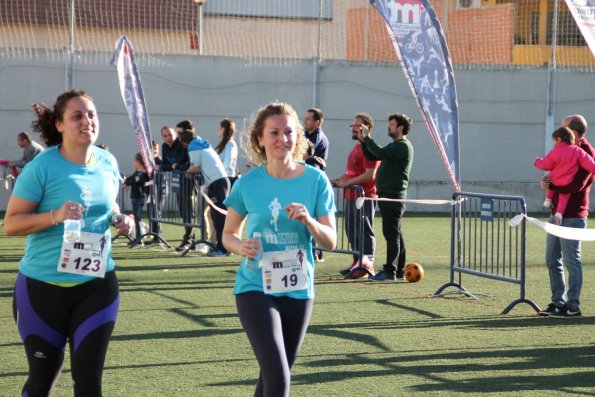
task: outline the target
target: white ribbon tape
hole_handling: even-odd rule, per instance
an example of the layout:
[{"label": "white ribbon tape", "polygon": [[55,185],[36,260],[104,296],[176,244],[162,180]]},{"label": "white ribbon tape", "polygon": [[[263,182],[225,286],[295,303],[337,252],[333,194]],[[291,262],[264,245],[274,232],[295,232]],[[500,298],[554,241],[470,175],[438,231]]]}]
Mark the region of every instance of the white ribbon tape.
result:
[{"label": "white ribbon tape", "polygon": [[202,186],[200,191],[205,200],[213,209],[222,214],[226,216],[228,211],[219,207],[214,203],[212,201],[206,193],[206,187]]},{"label": "white ribbon tape", "polygon": [[509,221],[509,226],[518,226],[524,217],[530,222],[542,229],[547,233],[562,238],[570,240],[595,241],[595,229],[585,229],[565,227],[541,221],[535,218],[528,216],[525,214],[518,214]]},{"label": "white ribbon tape", "polygon": [[441,200],[419,199],[400,199],[380,198],[360,197],[356,199],[356,208],[359,209],[363,206],[365,200],[372,201],[400,202],[404,202],[421,204],[434,205],[453,205],[461,201],[449,200]]}]

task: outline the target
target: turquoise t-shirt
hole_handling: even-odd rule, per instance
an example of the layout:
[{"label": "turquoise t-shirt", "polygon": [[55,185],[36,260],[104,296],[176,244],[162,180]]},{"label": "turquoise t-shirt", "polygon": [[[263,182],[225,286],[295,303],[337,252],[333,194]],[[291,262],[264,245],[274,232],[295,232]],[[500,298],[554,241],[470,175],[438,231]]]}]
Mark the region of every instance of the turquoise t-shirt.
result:
[{"label": "turquoise t-shirt", "polygon": [[[22,199],[38,203],[35,213],[41,213],[60,208],[65,201],[76,201],[84,207],[82,231],[102,234],[106,234],[106,249],[108,253],[107,271],[114,270],[114,262],[111,256],[111,241],[109,227],[109,216],[116,202],[119,186],[119,172],[116,160],[109,152],[99,148],[93,148],[95,160],[92,165],[77,165],[66,160],[56,146],[46,149],[25,166],[17,180],[12,194]],[[26,242],[25,254],[19,265],[20,272],[29,277],[46,282],[71,283],[90,281],[94,277],[58,272],[57,268],[63,239],[64,224],[59,224],[29,235]]]},{"label": "turquoise t-shirt", "polygon": [[[306,164],[304,172],[295,178],[285,179],[274,178],[268,174],[264,165],[254,169],[237,180],[224,204],[242,215],[247,215],[247,236],[253,236],[254,232],[261,232],[264,251],[283,251],[291,249],[301,249],[307,253],[308,262],[313,265],[308,267],[308,289],[273,295],[277,296],[286,296],[298,299],[312,299],[314,295],[313,285],[314,275],[314,261],[312,253],[312,237],[303,223],[288,218],[288,213],[282,208],[291,203],[301,203],[307,208],[311,216],[315,218],[332,214],[336,211],[332,186],[324,173]],[[243,257],[237,275],[233,294],[251,291],[263,291],[263,286],[261,270],[247,267],[247,257]]]}]

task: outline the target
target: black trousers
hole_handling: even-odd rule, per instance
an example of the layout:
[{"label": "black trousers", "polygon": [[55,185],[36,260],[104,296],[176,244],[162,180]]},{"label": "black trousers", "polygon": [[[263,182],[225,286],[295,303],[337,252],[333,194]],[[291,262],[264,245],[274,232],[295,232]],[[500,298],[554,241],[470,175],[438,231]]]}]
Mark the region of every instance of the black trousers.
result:
[{"label": "black trousers", "polygon": [[119,307],[119,290],[115,271],[105,273],[105,279],[98,278],[72,287],[62,287],[42,282],[25,276],[21,272],[17,276],[13,306],[13,313],[26,352],[29,368],[28,377],[22,391],[27,397],[46,396],[50,395],[53,384],[60,374],[64,357],[64,351],[67,341],[70,348],[72,378],[74,382],[74,396],[79,397],[100,397],[103,368],[109,342],[116,320]]},{"label": "black trousers", "polygon": [[289,397],[290,383],[290,371],[305,336],[312,312],[313,300],[303,300],[286,297],[276,297],[259,292],[248,292],[236,295],[236,305],[241,323],[247,335],[259,365],[260,373],[254,397]]},{"label": "black trousers", "polygon": [[[402,221],[402,217],[406,208],[405,204],[401,202],[391,202],[379,201],[378,203],[382,217],[382,228],[387,247],[386,262],[384,265],[384,271],[390,274],[395,274],[399,277],[403,275],[403,270],[405,266],[406,258],[406,249],[401,227]],[[379,195],[381,197],[387,197]]]},{"label": "black trousers", "polygon": [[[366,255],[373,263],[375,253],[376,243],[374,229],[375,201],[364,201],[364,204],[360,210],[356,209],[355,201],[346,200],[344,208],[344,227],[352,250],[356,251],[360,250],[361,241],[363,238],[363,255]],[[360,238],[359,232],[359,228],[362,221],[361,217],[362,213],[359,211],[363,211],[363,234]],[[354,255],[354,261],[360,259]]]},{"label": "black trousers", "polygon": [[[214,205],[226,211],[227,207],[222,203],[229,194],[231,184],[226,176],[214,181],[208,186],[207,195]],[[217,250],[223,252],[227,252],[222,243],[222,237],[226,216],[209,204],[211,207],[211,217],[216,234],[217,244]]]}]

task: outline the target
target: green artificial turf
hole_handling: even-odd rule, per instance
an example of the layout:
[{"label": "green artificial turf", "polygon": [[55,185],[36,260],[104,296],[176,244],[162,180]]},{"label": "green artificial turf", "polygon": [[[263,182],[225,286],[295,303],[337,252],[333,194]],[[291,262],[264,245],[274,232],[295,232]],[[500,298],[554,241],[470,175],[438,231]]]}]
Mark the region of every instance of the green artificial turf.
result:
[{"label": "green artificial turf", "polygon": [[[466,275],[461,276],[463,286],[481,298],[476,300],[455,293],[439,299],[430,297],[440,286],[449,281],[450,220],[447,216],[406,213],[403,229],[407,244],[408,261],[421,263],[427,273],[420,283],[373,283],[365,280],[343,281],[337,272],[351,264],[351,256],[325,252],[325,262],[317,264],[314,312],[304,344],[293,369],[291,395],[312,397],[323,396],[595,396],[595,299],[593,295],[595,279],[595,243],[583,242],[584,282],[581,307],[583,318],[551,319],[538,317],[528,304],[520,304],[507,315],[499,315],[508,304],[519,297],[519,285]],[[171,250],[152,248],[128,249],[119,238],[114,250],[121,291],[121,309],[106,361],[103,383],[104,396],[252,396],[259,369],[236,315],[232,289],[239,256],[210,259],[192,252],[182,258]],[[0,396],[18,396],[27,374],[27,364],[12,315],[12,297],[18,262],[23,253],[24,239],[0,234]],[[527,225],[527,297],[544,308],[549,302],[549,280],[543,261],[545,234],[535,226]],[[53,396],[72,396],[68,354]],[[381,266],[386,247],[380,233],[381,219],[377,218],[377,271]],[[166,226],[164,235],[177,245],[182,233],[173,226]]]}]

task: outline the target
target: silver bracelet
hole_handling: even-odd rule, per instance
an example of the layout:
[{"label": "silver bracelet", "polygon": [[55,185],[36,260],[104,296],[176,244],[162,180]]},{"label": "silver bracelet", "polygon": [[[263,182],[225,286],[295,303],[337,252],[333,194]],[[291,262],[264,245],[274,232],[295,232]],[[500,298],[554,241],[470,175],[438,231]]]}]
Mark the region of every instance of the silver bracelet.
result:
[{"label": "silver bracelet", "polygon": [[58,223],[59,222],[55,222],[53,215],[54,209],[50,210],[50,218],[53,225],[57,225]]}]

